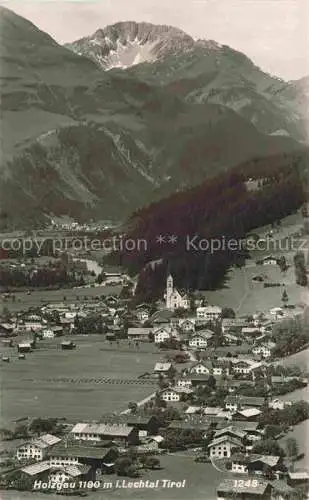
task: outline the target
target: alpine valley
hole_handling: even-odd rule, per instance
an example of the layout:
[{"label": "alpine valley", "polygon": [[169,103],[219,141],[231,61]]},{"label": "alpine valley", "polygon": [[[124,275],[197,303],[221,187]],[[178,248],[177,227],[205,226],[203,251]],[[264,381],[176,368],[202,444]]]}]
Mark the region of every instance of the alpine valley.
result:
[{"label": "alpine valley", "polygon": [[207,179],[252,159],[280,155],[289,156],[306,149],[305,113],[309,98],[309,79],[287,82],[265,73],[243,54],[214,41],[198,40],[174,27],[132,22],[121,22],[103,29],[81,40],[62,46],[27,20],[1,6],[1,83],[2,151],[0,168],[1,210],[15,227],[54,214],[68,214],[81,220],[92,218],[124,219],[137,209],[174,193],[200,184]]}]

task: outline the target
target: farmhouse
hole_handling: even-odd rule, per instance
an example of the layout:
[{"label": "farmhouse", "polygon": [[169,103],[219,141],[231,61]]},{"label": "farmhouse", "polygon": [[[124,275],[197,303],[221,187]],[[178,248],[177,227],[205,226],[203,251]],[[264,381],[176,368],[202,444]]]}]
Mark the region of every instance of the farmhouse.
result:
[{"label": "farmhouse", "polygon": [[194,374],[201,375],[199,374],[207,375],[211,374],[212,368],[212,364],[208,362],[204,362],[200,361],[192,365],[188,370],[189,374]]},{"label": "farmhouse", "polygon": [[[184,375],[182,375],[177,379],[176,384],[177,387],[186,387],[191,388],[192,386],[192,376]],[[208,377],[207,375],[207,379],[208,381]]]},{"label": "farmhouse", "polygon": [[161,424],[157,417],[153,415],[142,416],[129,414],[124,416],[124,419],[127,425],[134,428],[138,430],[139,433],[144,433],[147,435],[157,435]]},{"label": "farmhouse", "polygon": [[247,408],[249,409],[239,410],[235,413],[234,413],[232,418],[236,420],[255,421],[257,417],[261,414],[261,411],[259,409],[255,408]]},{"label": "farmhouse", "polygon": [[253,354],[258,355],[256,356],[261,356],[264,358],[269,358],[271,355],[272,351],[276,344],[274,343],[263,343],[259,345],[255,345],[252,350]]},{"label": "farmhouse", "polygon": [[218,320],[221,315],[222,311],[221,307],[215,306],[204,306],[202,307],[197,307],[196,312],[197,318],[209,320],[207,321],[214,321]]},{"label": "farmhouse", "polygon": [[138,442],[138,432],[136,428],[123,424],[115,424],[93,423],[77,423],[71,431],[72,437],[77,440],[100,442],[101,441],[112,441],[121,444],[125,446],[137,444]]},{"label": "farmhouse", "polygon": [[196,318],[180,318],[178,322],[178,327],[183,333],[187,333],[194,332],[195,330],[195,322]]},{"label": "farmhouse", "polygon": [[251,455],[250,460],[247,467],[249,474],[260,474],[268,475],[275,472],[280,473],[282,468],[282,458],[278,456],[266,455]]},{"label": "farmhouse", "polygon": [[61,441],[61,439],[57,437],[50,434],[45,434],[36,439],[25,443],[18,447],[16,451],[16,456],[18,460],[32,460],[41,461],[46,455],[49,449],[53,446]]},{"label": "farmhouse", "polygon": [[248,375],[261,366],[262,366],[261,363],[255,363],[253,360],[243,359],[236,360],[238,359],[234,360],[233,359],[232,368],[233,372],[236,374]]},{"label": "farmhouse", "polygon": [[158,344],[168,341],[171,337],[172,336],[171,331],[169,327],[161,327],[153,330],[154,337],[154,341],[157,345]]},{"label": "farmhouse", "polygon": [[133,328],[128,328],[128,339],[134,341],[148,341],[149,339],[149,334],[151,331],[151,329],[149,328],[135,328],[131,327]]},{"label": "farmhouse", "polygon": [[235,412],[239,409],[252,408],[259,408],[259,409],[265,405],[265,398],[261,397],[238,396],[230,395],[225,398],[225,408],[226,410]]},{"label": "farmhouse", "polygon": [[247,320],[242,318],[223,318],[221,323],[222,331],[223,334],[231,331],[236,332],[236,331],[240,333],[242,328],[245,327],[249,326],[249,324]]},{"label": "farmhouse", "polygon": [[79,464],[71,465],[60,465],[56,466],[51,464],[49,460],[47,461],[41,462],[29,465],[24,467],[20,470],[23,475],[30,477],[34,479],[40,479],[47,483],[50,481],[53,483],[59,483],[72,481],[77,478],[80,480],[84,480],[91,479],[91,475],[89,474],[91,467],[86,465]]},{"label": "farmhouse", "polygon": [[199,349],[207,347],[209,339],[213,338],[214,333],[210,331],[205,331],[201,332],[198,332],[192,335],[192,337],[190,338],[188,343],[190,348],[199,348]]},{"label": "farmhouse", "polygon": [[233,427],[245,432],[247,440],[252,442],[253,441],[258,441],[262,439],[264,433],[259,422],[253,421],[248,421],[244,420],[240,421],[236,420],[233,420]]},{"label": "farmhouse", "polygon": [[149,318],[149,311],[147,307],[137,306],[135,313],[138,320],[142,323],[146,322]]},{"label": "farmhouse", "polygon": [[215,432],[214,439],[217,439],[222,437],[222,436],[234,438],[238,439],[243,442],[246,436],[246,432],[243,431],[236,428],[231,425],[228,426],[222,429]]},{"label": "farmhouse", "polygon": [[157,362],[154,367],[154,373],[158,375],[162,375],[167,377],[173,374],[174,369],[172,363],[168,362]]},{"label": "farmhouse", "polygon": [[79,481],[84,481],[88,480],[92,478],[91,469],[90,465],[77,464],[72,465],[60,466],[56,467],[52,466],[48,479],[49,481],[57,483],[74,482],[74,479],[78,478]]},{"label": "farmhouse", "polygon": [[214,439],[208,446],[210,458],[223,458],[225,457],[230,458],[234,451],[238,451],[243,448],[243,444],[241,440],[235,437],[227,436],[223,436]]},{"label": "farmhouse", "polygon": [[160,392],[160,396],[163,401],[168,402],[178,402],[182,400],[184,396],[191,394],[193,392],[191,389],[184,387],[176,387],[172,388],[168,388],[164,389]]},{"label": "farmhouse", "polygon": [[57,466],[76,465],[83,464],[91,467],[94,477],[96,469],[104,469],[105,466],[113,464],[119,455],[117,448],[110,448],[90,446],[83,446],[67,443],[66,445],[58,444],[53,447],[48,454],[49,458],[49,462],[51,466]]}]

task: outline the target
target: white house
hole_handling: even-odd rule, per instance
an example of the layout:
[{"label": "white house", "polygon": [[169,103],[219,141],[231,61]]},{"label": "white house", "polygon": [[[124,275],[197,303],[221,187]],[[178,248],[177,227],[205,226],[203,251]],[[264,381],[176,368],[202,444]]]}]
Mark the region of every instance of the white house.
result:
[{"label": "white house", "polygon": [[202,307],[197,307],[196,312],[197,318],[201,319],[205,319],[209,321],[216,321],[221,316],[222,310],[220,307],[216,306],[206,306]]},{"label": "white house", "polygon": [[136,310],[136,316],[138,320],[142,323],[146,322],[149,318],[149,313],[148,309],[144,309],[142,308]]},{"label": "white house", "polygon": [[181,401],[182,397],[185,395],[191,394],[192,390],[188,388],[184,387],[176,387],[172,388],[167,388],[162,390],[160,394],[161,399],[166,402],[177,402]]},{"label": "white house", "polygon": [[238,360],[233,360],[232,367],[233,372],[236,374],[242,374],[244,375],[253,374],[254,370],[261,367],[263,363],[258,363],[248,359],[240,359]]},{"label": "white house", "polygon": [[194,348],[200,348],[198,349],[206,348],[208,344],[209,339],[213,338],[214,333],[209,330],[210,331],[197,332],[190,338],[188,343],[189,347]]},{"label": "white house", "polygon": [[203,374],[210,374],[213,368],[204,363],[205,362],[199,361],[189,368],[189,373],[192,374],[198,374],[196,375]]},{"label": "white house", "polygon": [[225,457],[230,458],[234,451],[240,450],[243,446],[241,441],[239,439],[229,436],[223,436],[213,440],[208,446],[210,458],[223,458]]},{"label": "white house", "polygon": [[244,474],[248,473],[248,469],[247,466],[250,460],[250,457],[242,454],[236,454],[232,457],[231,462],[232,460],[231,468],[231,472],[237,474]]},{"label": "white house", "polygon": [[41,461],[45,456],[50,448],[54,445],[61,441],[61,439],[57,437],[50,434],[45,434],[36,439],[25,443],[18,447],[16,451],[16,456],[18,460],[32,460]]},{"label": "white house", "polygon": [[166,304],[166,308],[170,310],[175,310],[181,308],[185,309],[189,309],[190,305],[190,301],[188,295],[184,292],[180,292],[178,289],[174,288],[173,277],[169,275],[166,282],[166,291],[165,296]]},{"label": "white house", "polygon": [[172,336],[172,333],[170,328],[168,327],[160,327],[158,328],[153,330],[154,337],[154,341],[157,345],[158,344],[168,341]]},{"label": "white house", "polygon": [[268,406],[273,409],[276,410],[282,410],[288,406],[289,406],[293,405],[291,401],[286,401],[276,398],[269,402]]},{"label": "white house", "polygon": [[264,358],[269,358],[271,355],[273,347],[275,347],[275,344],[273,343],[271,344],[262,344],[254,346],[252,350],[253,353],[258,356],[262,356]]},{"label": "white house", "polygon": [[192,386],[192,381],[190,377],[188,376],[180,376],[177,381],[176,384],[177,387],[186,387],[191,388]]},{"label": "white house", "polygon": [[181,331],[182,329],[182,332],[187,333],[194,332],[195,330],[195,324],[196,318],[180,318],[178,322],[178,326]]},{"label": "white house", "polygon": [[43,338],[54,338],[55,335],[53,330],[50,328],[45,328],[47,329],[43,329],[41,333],[42,333]]}]

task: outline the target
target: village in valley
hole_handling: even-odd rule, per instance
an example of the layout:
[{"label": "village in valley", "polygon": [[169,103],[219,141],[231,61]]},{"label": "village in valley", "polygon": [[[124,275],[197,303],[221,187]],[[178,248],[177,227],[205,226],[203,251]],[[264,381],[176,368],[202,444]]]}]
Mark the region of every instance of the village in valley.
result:
[{"label": "village in valley", "polygon": [[[309,476],[306,452],[306,428],[309,416],[307,355],[309,342],[308,301],[294,301],[288,287],[274,287],[278,298],[276,306],[248,312],[210,300],[211,294],[178,290],[171,272],[167,274],[164,294],[158,302],[134,303],[134,282],[122,269],[103,265],[98,274],[89,272],[85,283],[85,263],[61,255],[59,259],[62,265],[74,267],[74,286],[64,290],[31,290],[20,292],[7,291],[2,295],[3,307],[0,327],[2,360],[3,418],[1,431],[0,484],[3,499],[16,498],[16,490],[25,494],[77,495],[100,499],[128,497],[150,498],[159,490],[164,498],[188,498],[188,491],[197,498],[208,500],[238,499],[299,500],[307,498]],[[259,287],[260,296],[268,292],[263,285],[267,272],[276,269],[285,276],[287,264],[273,255],[264,255],[251,269],[250,287]],[[39,259],[31,259],[27,264],[2,262],[1,266],[23,266],[33,270]]]}]

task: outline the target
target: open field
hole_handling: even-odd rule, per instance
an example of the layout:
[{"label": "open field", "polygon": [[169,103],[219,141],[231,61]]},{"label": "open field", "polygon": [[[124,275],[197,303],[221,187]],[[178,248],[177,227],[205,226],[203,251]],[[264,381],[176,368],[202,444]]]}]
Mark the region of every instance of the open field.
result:
[{"label": "open field", "polygon": [[281,359],[280,360],[278,364],[285,366],[297,366],[303,370],[307,372],[309,372],[309,348],[303,350],[291,355]]},{"label": "open field", "polygon": [[[251,267],[245,267],[241,269],[232,268],[228,274],[226,283],[224,288],[218,290],[205,292],[205,296],[210,304],[214,304],[223,307],[230,307],[237,311],[238,315],[252,314],[258,311],[266,312],[272,308],[277,307],[282,305],[281,299],[284,288],[287,292],[289,297],[289,303],[294,305],[303,304],[306,300],[306,295],[308,291],[295,284],[295,276],[293,267],[290,268],[284,276],[277,265],[255,265]],[[279,287],[264,288],[262,283],[252,281],[253,276],[265,274],[270,282],[283,284]]]},{"label": "open field", "polygon": [[291,437],[296,439],[299,447],[299,454],[304,453],[306,456],[302,460],[295,462],[295,468],[309,468],[308,454],[308,450],[309,428],[309,420],[307,420],[295,426],[293,430],[288,433],[285,437],[280,440],[280,443],[284,449],[285,445],[286,439]]},{"label": "open field", "polygon": [[[234,268],[230,269],[227,275],[225,286],[218,290],[206,292],[205,295],[209,303],[218,305],[222,307],[231,307],[236,310],[239,315],[250,314],[259,311],[265,312],[274,307],[282,306],[281,299],[283,290],[286,289],[289,299],[289,304],[309,304],[309,290],[296,285],[293,258],[297,250],[301,240],[294,235],[298,234],[303,226],[303,220],[301,214],[298,212],[282,219],[280,228],[274,232],[273,238],[267,240],[267,250],[256,250],[251,253],[251,259],[246,261],[246,266],[240,269]],[[261,259],[267,255],[271,255],[275,257],[285,256],[287,262],[290,267],[286,273],[282,273],[277,265],[256,265],[255,261]],[[256,275],[263,275],[265,278],[265,282],[280,283],[281,287],[264,288],[263,283],[255,282],[251,279]],[[272,228],[268,225],[251,232],[259,235],[262,240]],[[287,243],[287,238],[293,238],[292,242]]]},{"label": "open field", "polygon": [[[147,500],[154,500],[158,498],[161,500],[187,500],[190,498],[197,500],[215,500],[216,496],[215,491],[217,486],[226,475],[217,471],[211,464],[199,463],[195,463],[192,455],[175,455],[171,456],[167,455],[160,458],[162,469],[145,473],[141,478],[144,480],[169,479],[172,481],[181,481],[186,480],[184,488],[178,488],[134,489],[111,489],[94,492],[90,492],[88,497],[92,500],[108,500],[113,499],[128,500],[132,499]],[[1,500],[20,500],[45,499],[46,495],[37,492],[34,497],[32,493],[9,491],[1,491]],[[115,483],[117,478],[114,476],[105,476],[103,480],[110,482]],[[47,496],[49,500],[56,500],[60,497],[52,494]]]},{"label": "open field", "polygon": [[[139,348],[129,347],[125,341],[119,348],[115,345],[111,346],[99,336],[90,335],[82,337],[78,336],[73,339],[77,345],[77,349],[70,351],[63,351],[59,348],[62,338],[46,341],[41,341],[38,345],[38,349],[26,355],[26,360],[18,360],[15,348],[11,348],[11,353],[7,347],[4,353],[10,355],[11,363],[2,363],[1,368],[2,396],[1,409],[2,424],[21,417],[66,417],[74,421],[81,419],[98,419],[103,413],[124,410],[130,401],[139,401],[155,391],[155,386],[150,382],[143,384],[134,380],[146,371],[151,372],[156,361],[160,360],[160,354],[155,346],[147,344],[141,344]],[[131,383],[124,383],[122,379],[129,379]]]},{"label": "open field", "polygon": [[26,291],[20,292],[14,292],[16,296],[16,301],[14,302],[9,299],[5,301],[0,298],[0,307],[6,306],[11,312],[25,310],[31,307],[38,307],[45,303],[57,303],[62,302],[64,297],[65,297],[67,303],[76,302],[76,298],[82,299],[86,297],[90,298],[95,297],[111,295],[117,293],[121,290],[122,286],[95,286],[97,287],[77,288],[62,288],[58,290],[33,290],[29,296]]}]

